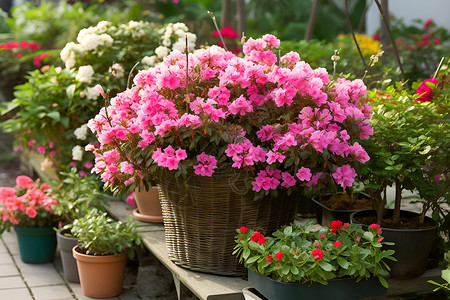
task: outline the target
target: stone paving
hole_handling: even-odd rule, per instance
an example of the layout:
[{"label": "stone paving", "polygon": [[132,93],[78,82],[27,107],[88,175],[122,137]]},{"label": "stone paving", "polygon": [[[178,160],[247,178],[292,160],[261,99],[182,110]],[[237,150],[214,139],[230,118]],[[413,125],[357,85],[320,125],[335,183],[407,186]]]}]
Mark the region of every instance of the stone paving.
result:
[{"label": "stone paving", "polygon": [[[19,249],[15,234],[12,229],[11,232],[4,232],[0,241],[0,299],[5,300],[67,300],[76,299],[80,300],[89,299],[93,299],[83,295],[80,284],[70,283],[63,278],[61,262],[57,248],[55,259],[52,263],[36,264],[27,264],[22,262],[20,258]],[[141,298],[137,296],[135,286],[131,285],[124,285],[124,290],[122,294],[117,297],[111,298],[105,298],[112,300],[135,300]]]}]

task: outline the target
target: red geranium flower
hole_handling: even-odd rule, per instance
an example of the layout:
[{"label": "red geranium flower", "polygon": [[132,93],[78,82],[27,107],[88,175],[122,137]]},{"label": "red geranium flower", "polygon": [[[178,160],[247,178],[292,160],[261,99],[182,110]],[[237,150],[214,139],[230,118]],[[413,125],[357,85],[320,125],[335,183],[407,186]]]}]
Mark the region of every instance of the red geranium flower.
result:
[{"label": "red geranium flower", "polygon": [[312,256],[313,254],[314,260],[315,258],[317,262],[318,261],[322,260],[323,255],[324,257],[323,251],[319,249],[316,249],[312,251]]},{"label": "red geranium flower", "polygon": [[268,255],[266,259],[267,261],[271,263],[272,261],[272,255]]},{"label": "red geranium flower", "polygon": [[279,252],[275,254],[275,258],[278,260],[281,260],[284,254],[283,252]]},{"label": "red geranium flower", "polygon": [[239,232],[244,233],[245,233],[249,230],[244,226],[242,226],[239,230]]},{"label": "red geranium flower", "polygon": [[334,233],[335,232],[339,229],[340,230],[342,230],[343,222],[338,220],[334,220],[336,221],[332,221],[330,231]]},{"label": "red geranium flower", "polygon": [[254,232],[250,239],[255,242],[260,243],[258,244],[264,245],[267,239],[267,238],[263,237],[265,236],[259,232]]}]

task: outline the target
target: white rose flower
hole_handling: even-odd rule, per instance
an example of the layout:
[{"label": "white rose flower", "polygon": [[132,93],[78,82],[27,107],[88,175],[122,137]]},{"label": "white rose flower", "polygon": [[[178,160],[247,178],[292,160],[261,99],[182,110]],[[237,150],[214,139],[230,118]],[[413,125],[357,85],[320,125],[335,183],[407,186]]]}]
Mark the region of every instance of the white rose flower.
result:
[{"label": "white rose flower", "polygon": [[81,161],[84,153],[83,150],[83,149],[80,145],[76,145],[78,146],[73,147],[72,152],[72,159],[77,161]]},{"label": "white rose flower", "polygon": [[76,54],[81,51],[80,45],[78,45],[73,42],[68,42],[65,46],[60,52],[60,56],[62,60],[65,64],[66,68],[69,69],[73,68],[76,64]]},{"label": "white rose flower", "polygon": [[98,36],[98,38],[100,42],[101,45],[111,46],[113,44],[114,40],[110,35],[106,34],[102,34]]},{"label": "white rose flower", "polygon": [[81,44],[85,37],[86,36],[91,34],[95,34],[97,32],[97,28],[95,27],[89,27],[80,30],[77,36],[77,41]]},{"label": "white rose flower", "polygon": [[174,30],[178,30],[180,29],[186,32],[188,31],[188,27],[183,23],[180,22],[173,24],[173,28]]},{"label": "white rose flower", "polygon": [[85,36],[84,37],[80,43],[83,48],[87,51],[95,50],[101,43],[99,36],[95,34],[89,34]]},{"label": "white rose flower", "polygon": [[168,47],[171,45],[171,42],[169,38],[165,39],[163,39],[162,44],[163,46]]},{"label": "white rose flower", "polygon": [[104,31],[105,30],[111,25],[111,22],[107,21],[101,21],[97,24],[96,28],[97,26],[97,29]]},{"label": "white rose flower", "polygon": [[174,50],[178,50],[179,51],[184,52],[185,47],[186,45],[186,41],[182,38],[179,39],[179,40],[172,45],[172,49]]},{"label": "white rose flower", "polygon": [[164,58],[165,57],[170,53],[170,49],[166,47],[162,46],[158,46],[155,50],[155,54],[160,58]]},{"label": "white rose flower", "polygon": [[184,38],[186,34],[186,33],[185,31],[181,29],[177,29],[174,33],[176,35],[181,38]]},{"label": "white rose flower", "polygon": [[188,47],[189,47],[188,51],[191,52],[195,49],[196,42],[197,38],[195,34],[187,32],[186,35],[187,35],[188,43]]},{"label": "white rose flower", "polygon": [[95,87],[88,87],[86,90],[85,94],[88,100],[96,100],[100,94]]},{"label": "white rose flower", "polygon": [[[77,139],[81,140],[85,140],[87,138],[88,130],[87,124],[83,124],[78,128],[74,130],[74,135],[75,135]],[[81,149],[81,146],[80,147]]]},{"label": "white rose flower", "polygon": [[158,58],[154,55],[152,56],[146,56],[143,58],[142,58],[141,62],[145,65],[149,67],[151,67],[155,66],[157,59]]},{"label": "white rose flower", "polygon": [[123,77],[125,72],[124,69],[121,64],[117,63],[115,63],[109,68],[109,72],[113,75],[112,76],[117,78],[121,78]]},{"label": "white rose flower", "polygon": [[92,76],[94,75],[94,71],[92,66],[91,65],[87,65],[85,66],[81,66],[79,69],[77,74],[76,75],[76,79],[81,82],[90,83],[92,80]]}]

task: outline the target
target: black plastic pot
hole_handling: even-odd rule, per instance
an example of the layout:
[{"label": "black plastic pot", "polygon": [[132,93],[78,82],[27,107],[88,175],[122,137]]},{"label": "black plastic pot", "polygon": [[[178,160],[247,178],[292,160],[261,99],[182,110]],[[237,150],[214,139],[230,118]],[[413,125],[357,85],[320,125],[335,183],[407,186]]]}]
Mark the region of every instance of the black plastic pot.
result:
[{"label": "black plastic pot", "polygon": [[[430,218],[426,217],[426,222],[434,225],[428,228],[420,229],[394,229],[382,227],[382,235],[385,242],[395,242],[394,246],[382,246],[386,249],[391,249],[395,251],[394,257],[398,260],[396,262],[388,260],[386,261],[391,269],[391,277],[395,279],[406,279],[419,277],[426,271],[431,248],[436,234],[437,224]],[[360,224],[364,227],[367,227],[371,224],[364,224],[359,221],[362,218],[370,216],[376,216],[375,210],[361,210],[351,214],[351,222]],[[419,214],[407,211],[401,211],[401,217],[418,217]],[[393,209],[387,209],[385,217],[389,217],[393,215]]]},{"label": "black plastic pot", "polygon": [[[316,214],[317,222],[323,226],[327,227],[331,227],[331,222],[335,220],[339,220],[343,222],[350,222],[350,215],[354,212],[359,210],[340,210],[332,209],[322,204],[320,200],[316,197],[312,197],[311,200],[315,204],[316,210]],[[358,199],[362,199],[365,198],[370,199],[370,195],[360,192],[358,195]],[[326,200],[334,194],[326,194],[323,199]]]},{"label": "black plastic pot", "polygon": [[64,232],[62,228],[57,231],[57,240],[60,251],[60,255],[61,257],[64,275],[65,279],[70,282],[76,283],[80,283],[77,265],[75,258],[73,257],[72,250],[77,244],[78,239],[77,238],[64,235],[65,231]]},{"label": "black plastic pot", "polygon": [[382,286],[377,277],[373,277],[366,280],[362,280],[358,282],[354,279],[337,279],[329,281],[327,285],[314,282],[310,284],[294,283],[283,283],[272,279],[264,275],[248,270],[248,281],[258,292],[268,299],[273,300],[286,300],[309,299],[330,299],[353,300],[364,298],[381,297],[386,296],[386,289]]}]

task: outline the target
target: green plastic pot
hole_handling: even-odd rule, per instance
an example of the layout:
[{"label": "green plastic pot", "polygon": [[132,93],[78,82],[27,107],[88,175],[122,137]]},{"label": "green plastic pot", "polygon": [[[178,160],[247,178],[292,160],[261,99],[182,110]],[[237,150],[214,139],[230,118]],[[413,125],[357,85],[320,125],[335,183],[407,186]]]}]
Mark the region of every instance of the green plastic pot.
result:
[{"label": "green plastic pot", "polygon": [[56,237],[56,231],[51,227],[28,227],[14,226],[19,246],[20,256],[23,262],[34,264],[52,262],[54,258],[57,244]]}]

